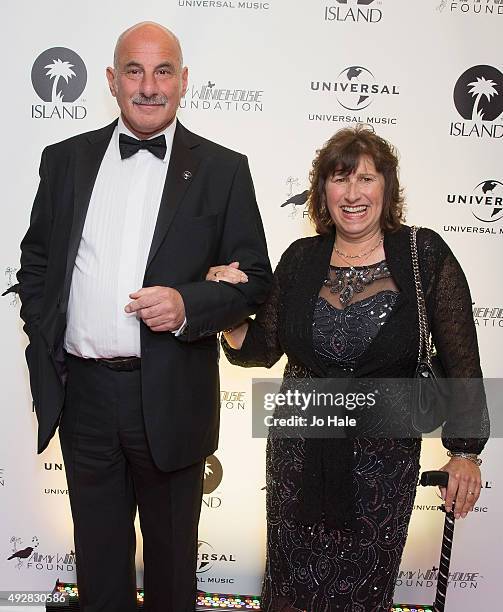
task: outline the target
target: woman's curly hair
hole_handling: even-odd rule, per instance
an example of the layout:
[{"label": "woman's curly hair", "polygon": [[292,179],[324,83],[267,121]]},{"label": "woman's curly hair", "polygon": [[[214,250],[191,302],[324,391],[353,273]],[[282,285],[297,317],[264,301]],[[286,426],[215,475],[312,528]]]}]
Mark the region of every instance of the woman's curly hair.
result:
[{"label": "woman's curly hair", "polygon": [[348,175],[357,170],[361,156],[367,156],[373,160],[376,169],[384,178],[384,195],[383,208],[380,221],[382,230],[396,231],[405,220],[404,215],[404,199],[398,176],[398,157],[395,148],[384,139],[374,133],[373,128],[363,125],[358,125],[353,128],[346,128],[339,131],[326,142],[323,148],[317,151],[310,174],[310,188],[308,202],[308,208],[309,216],[319,234],[325,234],[331,231],[334,224],[326,204],[325,182],[336,173]]}]

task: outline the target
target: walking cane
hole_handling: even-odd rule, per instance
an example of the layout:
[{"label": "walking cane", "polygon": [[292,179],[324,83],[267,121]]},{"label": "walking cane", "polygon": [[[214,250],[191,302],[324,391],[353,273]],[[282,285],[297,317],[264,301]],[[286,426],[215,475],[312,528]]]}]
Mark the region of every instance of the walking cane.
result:
[{"label": "walking cane", "polygon": [[[454,511],[446,512],[444,503],[440,508],[445,514],[444,528],[442,541],[441,556],[440,558],[435,601],[433,606],[434,612],[444,612],[448,585],[450,562],[455,522]],[[422,473],[420,481],[422,486],[437,486],[447,488],[449,477],[449,473],[442,471],[427,471]]]}]

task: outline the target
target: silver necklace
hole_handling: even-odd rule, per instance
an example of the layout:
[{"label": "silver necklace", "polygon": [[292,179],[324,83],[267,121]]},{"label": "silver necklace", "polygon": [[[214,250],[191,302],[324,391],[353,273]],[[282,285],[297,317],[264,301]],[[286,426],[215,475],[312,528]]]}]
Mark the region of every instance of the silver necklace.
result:
[{"label": "silver necklace", "polygon": [[334,242],[333,250],[340,256],[345,259],[356,259],[364,257],[367,258],[371,254],[380,246],[383,241],[383,236],[382,234],[379,240],[370,250],[365,252],[353,255],[344,253],[338,249]]}]

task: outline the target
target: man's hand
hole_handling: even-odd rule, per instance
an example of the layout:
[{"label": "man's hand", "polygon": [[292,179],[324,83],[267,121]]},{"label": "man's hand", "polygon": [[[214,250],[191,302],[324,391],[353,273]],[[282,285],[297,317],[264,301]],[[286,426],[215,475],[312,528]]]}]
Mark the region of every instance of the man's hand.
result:
[{"label": "man's hand", "polygon": [[136,312],[138,317],[142,319],[151,330],[156,332],[175,331],[179,329],[185,320],[185,308],[183,300],[180,293],[173,288],[160,286],[141,288],[139,291],[130,294],[129,296],[133,301],[129,303],[125,306],[125,312],[130,313]]}]

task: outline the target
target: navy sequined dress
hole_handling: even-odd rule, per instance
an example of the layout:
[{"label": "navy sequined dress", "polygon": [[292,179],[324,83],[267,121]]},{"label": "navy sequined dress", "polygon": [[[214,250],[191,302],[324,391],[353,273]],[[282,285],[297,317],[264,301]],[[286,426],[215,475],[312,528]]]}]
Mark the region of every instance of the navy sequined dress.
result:
[{"label": "navy sequined dress", "polygon": [[[355,439],[353,443],[353,478],[356,494],[356,529],[329,529],[321,522],[307,527],[295,520],[295,508],[299,498],[305,453],[305,440],[272,438],[268,439],[267,478],[268,553],[263,591],[262,608],[265,612],[284,612],[300,610],[310,612],[387,612],[390,606],[414,500],[419,469],[420,440]],[[339,308],[320,295],[317,300],[313,320],[313,345],[318,356],[328,365],[333,361],[350,372],[377,334],[392,310],[398,295],[395,290],[385,289]]]}]

